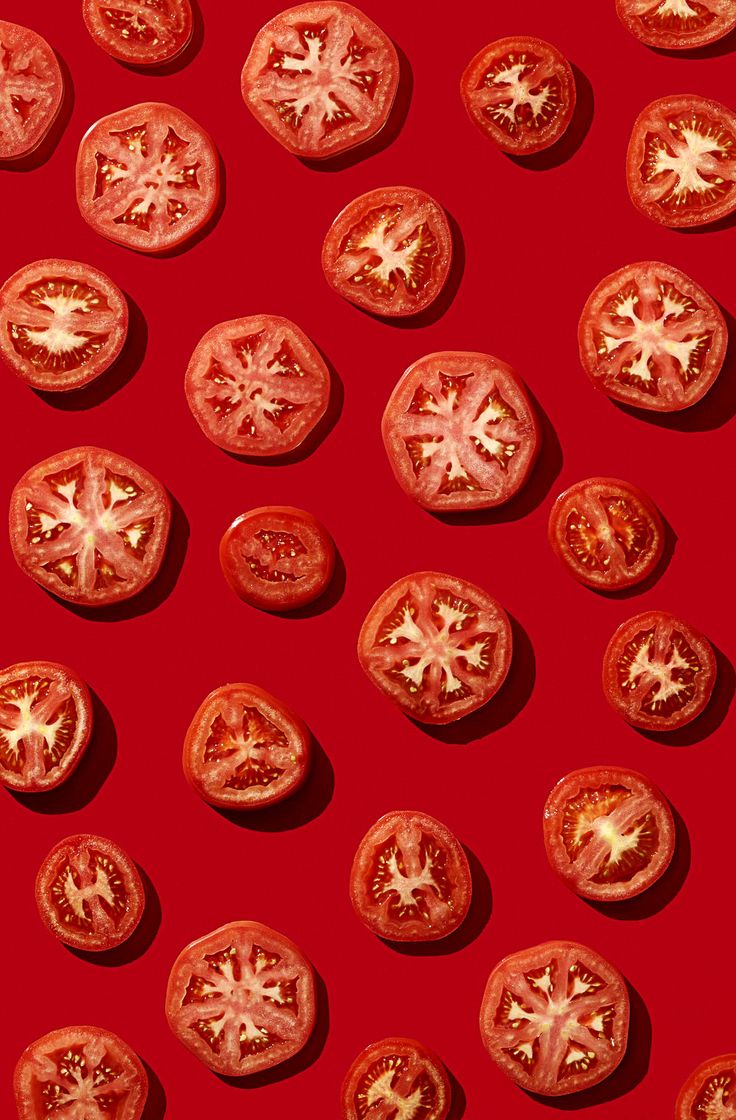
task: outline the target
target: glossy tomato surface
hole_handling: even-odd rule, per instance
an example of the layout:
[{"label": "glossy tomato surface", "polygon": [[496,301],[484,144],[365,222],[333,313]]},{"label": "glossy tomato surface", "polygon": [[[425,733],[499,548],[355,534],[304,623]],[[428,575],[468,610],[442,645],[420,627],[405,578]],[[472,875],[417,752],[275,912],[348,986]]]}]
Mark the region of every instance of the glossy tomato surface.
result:
[{"label": "glossy tomato surface", "polygon": [[34,31],[22,25],[0,20],[0,162],[17,160],[30,154],[41,144],[53,126],[62,104],[64,93],[64,80],[55,53],[47,41]]},{"label": "glossy tomato surface", "polygon": [[392,1037],[383,1039],[368,1046],[354,1059],[342,1086],[342,1107],[341,1120],[364,1120],[368,1117],[377,1120],[387,1120],[391,1117],[415,1117],[419,1120],[447,1120],[451,1102],[451,1089],[445,1068],[440,1059],[415,1039]]},{"label": "glossy tomato surface", "polygon": [[675,1120],[729,1120],[733,1116],[736,1105],[736,1053],[729,1053],[703,1061],[690,1075],[678,1094],[675,1110]]},{"label": "glossy tomato surface", "polygon": [[683,50],[703,47],[724,37],[736,27],[736,9],[731,0],[616,0],[616,10],[623,24],[630,32],[647,45],[667,50]]},{"label": "glossy tomato surface", "polygon": [[100,0],[83,0],[82,13],[87,29],[98,46],[118,60],[135,66],[150,66],[170,61],[183,51],[191,39],[193,24],[192,10],[189,0],[114,0],[114,5]]}]

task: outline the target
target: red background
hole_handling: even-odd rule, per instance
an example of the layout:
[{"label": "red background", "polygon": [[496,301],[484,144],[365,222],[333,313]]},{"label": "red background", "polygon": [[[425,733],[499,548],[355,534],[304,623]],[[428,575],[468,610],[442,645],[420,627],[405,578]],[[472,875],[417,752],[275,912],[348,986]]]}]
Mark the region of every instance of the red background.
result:
[{"label": "red background", "polygon": [[[733,356],[704,404],[672,420],[631,416],[592,390],[577,361],[576,327],[580,306],[604,273],[647,256],[680,266],[733,311],[733,228],[687,235],[657,227],[634,211],[625,188],[624,157],[630,124],[646,101],[667,93],[695,92],[728,102],[733,93],[733,38],[697,60],[667,56],[641,46],[619,25],[612,0],[526,0],[521,9],[467,2],[457,22],[434,5],[368,0],[364,6],[407,55],[399,114],[381,149],[337,169],[310,169],[281,149],[248,114],[239,95],[239,74],[250,40],[277,5],[200,0],[205,32],[189,64],[165,76],[133,73],[101,52],[85,32],[77,2],[33,4],[33,26],[53,44],[72,73],[73,105],[65,131],[47,163],[25,172],[0,171],[4,275],[41,256],[75,257],[107,270],[140,308],[124,362],[83,399],[45,400],[3,372],[2,503],[25,468],[62,448],[93,442],[128,455],[162,479],[179,504],[169,561],[159,583],[138,603],[97,621],[55,602],[16,569],[6,542],[0,547],[3,663],[38,657],[68,661],[98,694],[96,737],[80,773],[56,795],[3,798],[3,998],[7,1033],[0,1078],[1,1112],[10,1114],[12,1065],[25,1043],[61,1024],[90,1021],[120,1033],[155,1070],[147,1119],[264,1114],[273,1119],[336,1114],[338,1085],[355,1052],[388,1033],[416,1035],[440,1053],[457,1080],[454,1116],[534,1118],[565,1108],[602,1120],[669,1117],[680,1082],[696,1062],[733,1048],[730,838],[736,763],[727,715],[734,675],[723,655],[716,699],[706,716],[672,740],[658,741],[624,725],[603,700],[599,680],[601,653],[618,622],[650,606],[680,611],[728,653],[733,544]],[[453,348],[490,351],[517,367],[548,416],[542,457],[525,492],[505,510],[451,525],[422,511],[398,490],[383,453],[378,423],[389,392],[405,367],[426,352]],[[526,1096],[493,1067],[480,1042],[476,1017],[488,970],[506,952],[557,936],[588,942],[620,967],[635,990],[630,1054],[618,1073],[591,1094],[544,1103]],[[316,1038],[289,1069],[233,1088],[206,1070],[169,1033],[162,1009],[169,964],[187,941],[237,917],[263,920],[292,937],[314,962],[326,988]],[[359,624],[374,598],[395,578],[423,566],[456,573],[488,588],[516,618],[516,655],[508,685],[485,712],[444,731],[423,730],[403,718],[364,678],[353,651]],[[218,143],[226,171],[225,208],[211,234],[177,257],[150,260],[93,235],[76,211],[73,168],[79,138],[98,116],[147,98],[171,101],[203,124]],[[345,389],[336,425],[311,455],[291,465],[250,466],[227,456],[203,438],[188,411],[182,385],[188,357],[201,334],[219,320],[264,311],[292,317],[324,350]],[[570,894],[548,868],[541,840],[541,808],[552,782],[573,767],[610,761],[640,769],[662,786],[681,817],[678,858],[663,882],[639,900],[605,913]],[[338,298],[322,281],[321,238],[338,210],[359,192],[397,182],[421,186],[444,204],[460,229],[451,301],[422,325],[379,323]],[[239,826],[200,802],[182,778],[180,755],[184,729],[207,691],[232,679],[253,681],[280,695],[306,718],[321,746],[313,782],[296,800]],[[399,807],[423,809],[445,821],[475,855],[476,904],[460,939],[413,952],[390,947],[368,933],[351,913],[347,874],[358,839],[381,813]],[[576,64],[581,108],[561,152],[524,167],[497,151],[466,118],[456,90],[463,66],[485,42],[518,31],[551,39]],[[576,480],[597,473],[628,478],[652,494],[671,527],[669,562],[658,581],[629,599],[604,598],[574,583],[551,554],[544,533],[554,493]],[[56,840],[77,830],[108,833],[137,859],[156,887],[145,929],[111,966],[74,955],[42,929],[32,899],[38,863]],[[325,608],[302,618],[274,618],[238,603],[220,576],[216,545],[227,522],[249,507],[283,502],[311,509],[332,530],[345,565]],[[26,0],[4,0],[3,18],[27,22]]]}]

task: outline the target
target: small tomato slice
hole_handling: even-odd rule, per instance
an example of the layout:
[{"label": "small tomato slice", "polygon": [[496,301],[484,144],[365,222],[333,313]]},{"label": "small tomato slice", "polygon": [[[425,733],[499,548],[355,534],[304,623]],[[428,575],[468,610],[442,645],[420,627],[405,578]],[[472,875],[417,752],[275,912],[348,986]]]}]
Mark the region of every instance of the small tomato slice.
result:
[{"label": "small tomato slice", "polygon": [[451,1089],[446,1070],[440,1059],[420,1042],[408,1038],[392,1037],[383,1039],[368,1046],[355,1058],[342,1085],[342,1120],[387,1120],[402,1117],[410,1120],[447,1120],[451,1101]]},{"label": "small tomato slice", "polygon": [[624,26],[637,38],[648,45],[668,50],[682,50],[702,47],[721,39],[736,27],[736,12],[732,0],[616,0],[616,11]]},{"label": "small tomato slice", "polygon": [[114,58],[131,65],[150,66],[170,61],[183,51],[191,39],[193,27],[193,16],[189,0],[116,0],[112,3],[101,0],[83,0],[82,13],[87,29],[97,45]]},{"label": "small tomato slice", "polygon": [[732,1120],[736,1103],[736,1053],[730,1053],[709,1059],[700,1064],[690,1075],[679,1093],[675,1108],[675,1120]]},{"label": "small tomato slice", "polygon": [[41,144],[53,126],[62,104],[64,93],[64,81],[55,53],[45,39],[30,29],[0,19],[0,161],[13,161],[29,155]]}]

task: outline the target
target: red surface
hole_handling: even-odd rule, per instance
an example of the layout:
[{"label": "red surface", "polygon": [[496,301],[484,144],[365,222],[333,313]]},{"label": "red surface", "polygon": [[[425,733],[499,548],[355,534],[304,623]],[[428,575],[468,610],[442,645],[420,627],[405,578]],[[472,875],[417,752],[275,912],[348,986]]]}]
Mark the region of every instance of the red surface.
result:
[{"label": "red surface", "polygon": [[[189,65],[165,77],[133,73],[100,51],[85,32],[77,3],[33,5],[33,25],[56,46],[73,75],[75,101],[68,127],[47,163],[27,172],[0,171],[4,275],[35,258],[63,256],[87,260],[110,274],[141,308],[123,366],[102,378],[85,407],[39,398],[5,369],[0,372],[8,433],[0,446],[2,504],[23,469],[64,447],[96,442],[131,457],[162,479],[180,505],[169,562],[159,585],[106,621],[91,620],[50,598],[17,570],[6,541],[0,549],[3,595],[2,662],[42,657],[70,663],[98,693],[97,732],[77,778],[55,796],[22,800],[3,794],[4,1004],[13,1011],[2,1053],[0,1112],[12,1115],[9,1071],[26,1042],[55,1027],[88,1020],[121,1034],[156,1071],[148,1120],[172,1119],[259,1114],[282,1120],[303,1114],[336,1115],[341,1077],[363,1045],[390,1034],[416,1036],[440,1055],[463,1087],[468,1120],[493,1114],[527,1120],[554,1112],[507,1082],[482,1049],[476,1018],[488,972],[503,954],[549,938],[574,938],[609,956],[635,988],[631,1053],[616,1075],[590,1098],[565,1104],[596,1120],[670,1117],[681,1080],[700,1060],[733,1049],[732,982],[728,860],[736,762],[729,703],[734,675],[723,658],[716,699],[701,722],[660,743],[625,725],[606,704],[599,681],[602,653],[617,624],[649,607],[679,612],[729,653],[734,529],[726,485],[733,476],[734,356],[701,406],[670,421],[633,417],[593,390],[578,363],[576,333],[579,310],[599,278],[630,260],[661,258],[689,273],[733,313],[733,228],[687,235],[657,227],[635,211],[626,193],[623,156],[637,110],[656,96],[687,90],[733,102],[733,37],[705,59],[671,58],[648,49],[626,34],[610,2],[563,4],[537,0],[493,17],[482,3],[456,27],[417,6],[373,0],[365,5],[411,60],[413,88],[407,119],[388,147],[337,171],[310,169],[281,149],[254,121],[239,98],[239,72],[255,30],[275,11],[274,3],[231,5],[202,0],[205,39]],[[428,351],[453,348],[488,351],[513,364],[547,411],[546,446],[528,486],[512,506],[453,525],[421,511],[397,487],[382,449],[379,417],[402,370]],[[186,941],[240,917],[264,921],[293,938],[313,961],[328,991],[316,1037],[288,1079],[258,1077],[241,1091],[210,1074],[169,1034],[162,1005],[169,967]],[[445,731],[415,727],[378,694],[359,668],[353,645],[366,610],[390,581],[424,566],[456,573],[485,587],[518,619],[515,663],[505,688],[484,712]],[[77,215],[73,169],[78,139],[97,116],[148,98],[169,99],[211,130],[224,159],[228,198],[216,228],[189,251],[165,260],[148,259],[98,238]],[[249,465],[226,456],[200,434],[183,397],[184,370],[197,339],[216,321],[264,311],[291,317],[323,348],[345,386],[344,407],[336,426],[309,457],[289,465]],[[571,768],[608,762],[644,771],[670,797],[681,818],[679,856],[660,887],[605,914],[572,895],[546,865],[539,814],[552,784]],[[391,182],[415,183],[446,205],[462,232],[460,283],[444,313],[419,327],[380,323],[339,299],[322,280],[319,259],[323,234],[342,205],[362,191]],[[242,827],[208,807],[186,785],[180,759],[184,730],[201,700],[219,683],[251,680],[280,696],[308,721],[323,749],[311,787],[266,818],[245,817]],[[374,938],[352,914],[346,882],[356,844],[381,813],[400,807],[421,809],[443,820],[475,854],[476,904],[468,925],[450,946],[403,952]],[[558,166],[522,167],[500,153],[468,122],[457,91],[460,73],[485,40],[520,30],[550,39],[578,66],[580,114]],[[32,880],[53,842],[79,830],[107,834],[139,861],[158,892],[144,934],[113,968],[75,956],[46,933],[35,912]],[[626,599],[603,598],[572,580],[548,548],[545,521],[555,492],[594,473],[627,478],[649,492],[672,527],[673,552],[659,581]],[[296,619],[262,614],[236,601],[219,572],[217,545],[225,526],[248,507],[272,503],[310,508],[334,534],[347,573],[324,609]],[[3,17],[23,23],[31,14],[23,0],[4,0]]]}]

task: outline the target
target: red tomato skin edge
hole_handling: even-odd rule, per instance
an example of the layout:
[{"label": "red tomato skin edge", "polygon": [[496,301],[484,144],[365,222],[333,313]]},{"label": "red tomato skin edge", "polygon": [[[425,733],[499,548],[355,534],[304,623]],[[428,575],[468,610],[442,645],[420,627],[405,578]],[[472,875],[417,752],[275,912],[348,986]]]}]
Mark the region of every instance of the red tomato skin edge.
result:
[{"label": "red tomato skin edge", "polygon": [[451,1103],[452,1091],[445,1065],[436,1053],[414,1038],[399,1036],[391,1036],[368,1045],[356,1056],[343,1080],[341,1091],[341,1100],[344,1120],[358,1120],[351,1096],[354,1089],[352,1082],[358,1069],[370,1056],[374,1050],[378,1055],[381,1051],[412,1049],[419,1053],[434,1067],[433,1071],[442,1085],[448,1107],[435,1120],[446,1120]]},{"label": "red tomato skin edge", "polygon": [[693,1070],[679,1092],[675,1106],[675,1120],[692,1120],[691,1106],[698,1091],[706,1079],[715,1075],[723,1068],[736,1066],[736,1053],[726,1053],[706,1060]]},{"label": "red tomato skin edge", "polygon": [[150,72],[163,67],[180,58],[192,42],[194,31],[194,21],[192,11],[189,7],[189,32],[187,38],[174,53],[161,58],[148,61],[144,59],[136,59],[116,53],[107,46],[103,46],[96,34],[92,30],[93,24],[92,19],[87,17],[87,13],[92,11],[99,6],[98,0],[83,0],[83,18],[88,33],[97,46],[109,56],[120,62],[137,70],[139,68],[145,72]]}]

